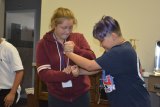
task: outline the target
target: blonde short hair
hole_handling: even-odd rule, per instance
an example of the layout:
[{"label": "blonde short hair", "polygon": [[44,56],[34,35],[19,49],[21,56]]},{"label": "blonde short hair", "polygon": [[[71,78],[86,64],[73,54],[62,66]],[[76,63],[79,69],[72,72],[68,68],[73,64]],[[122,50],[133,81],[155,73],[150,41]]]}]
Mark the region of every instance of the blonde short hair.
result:
[{"label": "blonde short hair", "polygon": [[76,25],[77,24],[77,20],[74,16],[73,12],[67,8],[60,7],[58,8],[54,11],[54,13],[52,17],[51,16],[50,27],[52,29],[54,29],[57,25],[62,23],[64,19],[73,19],[73,24]]}]

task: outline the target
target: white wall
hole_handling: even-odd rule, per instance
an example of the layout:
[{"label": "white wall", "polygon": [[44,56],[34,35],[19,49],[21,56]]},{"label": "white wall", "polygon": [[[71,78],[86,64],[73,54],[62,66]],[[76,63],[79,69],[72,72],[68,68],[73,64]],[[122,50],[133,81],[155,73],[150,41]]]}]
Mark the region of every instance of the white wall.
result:
[{"label": "white wall", "polygon": [[78,20],[78,25],[76,29],[74,30],[84,34],[96,55],[100,56],[103,51],[103,50],[99,48],[99,44],[97,40],[93,39],[92,34],[92,30],[95,23],[104,15],[109,15],[117,19],[120,24],[122,32],[124,37],[128,40],[131,38],[137,39],[136,43],[137,51],[141,60],[142,65],[145,70],[149,72],[153,71],[154,63],[154,59],[155,41],[160,40],[160,13],[160,0],[107,0],[42,0],[41,21],[41,38],[49,29],[49,25],[50,19],[55,9],[62,6],[71,9],[74,13]]},{"label": "white wall", "polygon": [[3,37],[4,31],[4,0],[0,0],[0,37]]}]

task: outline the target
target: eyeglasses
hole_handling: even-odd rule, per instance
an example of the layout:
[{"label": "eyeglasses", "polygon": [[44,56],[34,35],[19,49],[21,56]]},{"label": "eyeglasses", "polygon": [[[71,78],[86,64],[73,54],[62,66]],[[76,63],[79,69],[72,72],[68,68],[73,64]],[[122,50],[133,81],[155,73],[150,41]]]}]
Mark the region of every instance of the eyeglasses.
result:
[{"label": "eyeglasses", "polygon": [[60,26],[61,29],[67,31],[65,30],[69,31],[67,30],[72,31],[73,30],[73,26]]}]

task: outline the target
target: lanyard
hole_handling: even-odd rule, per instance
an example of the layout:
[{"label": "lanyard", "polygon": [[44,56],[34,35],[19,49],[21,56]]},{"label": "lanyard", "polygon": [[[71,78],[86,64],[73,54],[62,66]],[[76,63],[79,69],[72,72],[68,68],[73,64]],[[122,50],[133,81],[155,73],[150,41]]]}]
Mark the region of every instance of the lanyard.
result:
[{"label": "lanyard", "polygon": [[[69,65],[69,57],[67,60],[67,65],[65,65],[65,59],[64,55],[62,51],[60,53],[60,50],[57,39],[55,36],[54,32],[53,35],[53,37],[56,41],[55,40],[56,44],[58,53],[60,60],[60,65],[59,63],[60,69],[61,72],[62,70],[63,69],[67,66]],[[66,40],[65,39],[65,41],[66,41]]]}]

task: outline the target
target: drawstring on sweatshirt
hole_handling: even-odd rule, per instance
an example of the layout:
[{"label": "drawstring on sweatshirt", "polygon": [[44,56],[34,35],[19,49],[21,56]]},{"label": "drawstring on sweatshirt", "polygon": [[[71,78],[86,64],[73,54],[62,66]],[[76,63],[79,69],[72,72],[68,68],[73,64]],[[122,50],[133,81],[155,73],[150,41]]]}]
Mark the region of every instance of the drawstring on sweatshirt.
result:
[{"label": "drawstring on sweatshirt", "polygon": [[[62,56],[63,52],[60,52],[60,51],[57,39],[55,36],[54,32],[53,35],[53,37],[56,41],[55,40],[57,48],[59,57],[60,59],[60,66],[59,64],[60,68],[60,71],[62,71],[62,64],[65,68],[65,61],[64,56],[62,59]],[[69,57],[67,60],[67,67],[69,64]],[[63,65],[62,63],[63,61]],[[65,41],[66,41],[66,40],[65,39]]]}]

